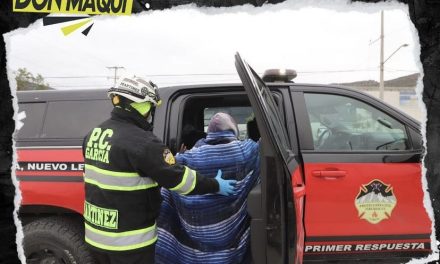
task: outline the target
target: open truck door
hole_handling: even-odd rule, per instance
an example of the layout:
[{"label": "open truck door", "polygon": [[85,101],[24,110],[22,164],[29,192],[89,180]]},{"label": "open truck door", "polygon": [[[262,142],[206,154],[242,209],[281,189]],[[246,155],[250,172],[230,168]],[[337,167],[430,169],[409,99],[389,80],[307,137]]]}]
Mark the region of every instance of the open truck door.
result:
[{"label": "open truck door", "polygon": [[278,106],[284,102],[276,101],[271,91],[249,65],[237,53],[234,58],[237,71],[247,93],[254,112],[261,137],[260,139],[261,183],[252,190],[248,197],[248,211],[251,217],[251,248],[253,263],[302,263],[304,238],[303,215],[304,185],[299,160],[292,150],[285,123]]}]

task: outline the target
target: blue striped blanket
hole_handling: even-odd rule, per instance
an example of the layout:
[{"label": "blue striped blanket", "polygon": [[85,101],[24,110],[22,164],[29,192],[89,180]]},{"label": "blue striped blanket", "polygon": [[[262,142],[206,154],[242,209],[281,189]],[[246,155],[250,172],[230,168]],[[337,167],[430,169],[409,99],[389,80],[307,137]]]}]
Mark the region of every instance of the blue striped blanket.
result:
[{"label": "blue striped blanket", "polygon": [[240,141],[235,139],[233,133],[229,132],[208,133],[207,138],[198,142],[194,148],[176,156],[178,162],[198,171],[203,175],[209,177],[215,177],[218,169],[222,170],[224,178],[237,179],[237,194],[228,197],[217,194],[182,196],[162,188],[163,201],[160,215],[157,222],[159,238],[156,247],[156,263],[172,264],[218,264],[243,263],[248,262],[250,242],[249,216],[246,211],[246,199],[249,192],[259,180],[259,167],[258,144],[251,140]]}]

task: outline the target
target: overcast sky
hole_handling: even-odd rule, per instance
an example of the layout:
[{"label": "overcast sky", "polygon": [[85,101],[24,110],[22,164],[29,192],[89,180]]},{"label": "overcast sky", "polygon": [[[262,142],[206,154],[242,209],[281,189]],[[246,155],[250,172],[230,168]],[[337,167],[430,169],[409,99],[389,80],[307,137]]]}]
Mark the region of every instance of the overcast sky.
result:
[{"label": "overcast sky", "polygon": [[[25,67],[34,74],[40,73],[52,87],[59,89],[107,88],[114,82],[107,77],[114,74],[106,66],[124,66],[126,71],[145,76],[162,86],[192,83],[235,82],[239,80],[234,65],[234,54],[238,51],[258,73],[270,68],[292,68],[298,71],[297,82],[329,83],[379,79],[379,60],[380,42],[376,41],[380,35],[380,10],[385,9],[385,59],[403,43],[410,45],[398,51],[385,65],[385,80],[391,79],[420,71],[419,64],[419,46],[415,29],[409,18],[406,4],[396,3],[367,4],[363,3],[348,4],[344,1],[288,1],[277,5],[267,5],[257,8],[249,5],[230,8],[199,8],[189,5],[163,11],[151,11],[128,17],[95,17],[93,27],[86,38],[79,30],[66,37],[61,32],[62,25],[43,26],[41,19],[28,29],[17,30],[6,35],[8,67],[9,72]],[[70,78],[83,76],[87,78]]]}]

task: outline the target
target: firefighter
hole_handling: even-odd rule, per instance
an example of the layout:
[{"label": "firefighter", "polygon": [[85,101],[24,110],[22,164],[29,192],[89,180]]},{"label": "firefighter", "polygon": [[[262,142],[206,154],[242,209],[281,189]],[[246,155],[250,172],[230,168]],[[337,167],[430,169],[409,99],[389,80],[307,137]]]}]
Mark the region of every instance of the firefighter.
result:
[{"label": "firefighter", "polygon": [[85,201],[84,208],[85,230],[85,239],[99,262],[107,264],[154,263],[155,245],[157,238],[156,218],[158,217],[161,201],[160,186],[183,195],[218,193],[224,195],[233,195],[236,181],[222,179],[222,173],[219,169],[216,178],[207,178],[185,166],[177,164],[172,153],[152,132],[152,127],[155,108],[161,104],[156,84],[131,75],[120,78],[115,87],[109,89],[108,94],[114,106],[111,117],[95,128],[84,138],[83,153],[85,160]]}]

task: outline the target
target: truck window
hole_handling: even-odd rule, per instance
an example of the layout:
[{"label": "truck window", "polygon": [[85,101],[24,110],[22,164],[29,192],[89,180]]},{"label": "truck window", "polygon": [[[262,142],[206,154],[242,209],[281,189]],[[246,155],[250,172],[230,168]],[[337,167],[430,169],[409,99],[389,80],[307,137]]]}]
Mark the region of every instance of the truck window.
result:
[{"label": "truck window", "polygon": [[73,138],[78,139],[82,138],[94,127],[110,117],[110,112],[112,111],[113,107],[109,100],[88,100],[86,101],[59,101],[49,102],[46,116],[41,137],[46,138]]},{"label": "truck window", "polygon": [[375,150],[379,151],[394,150],[405,150],[409,148],[409,144],[408,139],[404,125],[395,119],[379,110],[367,104],[349,97],[329,94],[306,93],[305,98],[308,115],[312,130],[312,134],[315,150]]},{"label": "truck window", "polygon": [[[182,96],[180,102],[173,105],[172,111],[170,116],[177,118],[170,123],[169,145],[172,151],[178,151],[182,143],[190,150],[199,139],[205,138],[208,125],[211,118],[216,112],[224,112],[230,114],[236,121],[239,127],[239,139],[245,139],[249,137],[247,129],[247,122],[253,118],[253,110],[246,95],[241,92],[230,92],[226,93],[207,93],[193,94],[190,96]],[[252,130],[258,130],[255,124]],[[253,134],[258,134],[258,131],[253,131]]]},{"label": "truck window", "polygon": [[16,139],[27,139],[38,138],[40,135],[42,125],[45,111],[46,107],[46,103],[20,103],[19,106],[17,118],[18,118],[18,124],[16,128],[18,131],[16,135]]},{"label": "truck window", "polygon": [[221,112],[226,113],[232,116],[237,123],[239,131],[239,140],[243,140],[248,138],[247,128],[247,124],[253,117],[253,112],[251,106],[246,106],[240,107],[234,106],[236,107],[209,107],[204,109],[204,130],[206,133],[210,120],[215,113]]}]

